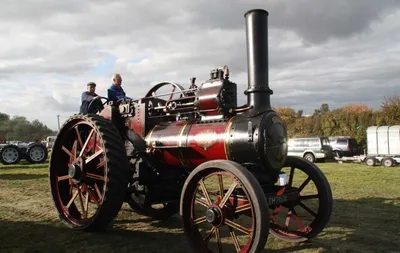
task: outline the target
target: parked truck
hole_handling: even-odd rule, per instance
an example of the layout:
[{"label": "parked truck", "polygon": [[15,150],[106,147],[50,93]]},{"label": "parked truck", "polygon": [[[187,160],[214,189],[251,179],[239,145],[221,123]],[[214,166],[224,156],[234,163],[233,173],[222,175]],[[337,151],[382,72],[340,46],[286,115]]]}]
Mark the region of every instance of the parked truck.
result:
[{"label": "parked truck", "polygon": [[369,166],[382,165],[386,167],[391,167],[400,164],[400,125],[392,125],[390,126],[371,126],[367,128],[367,151],[363,155],[348,157],[345,156],[341,157],[336,157],[334,158],[340,162],[348,161],[361,162],[365,162]]}]

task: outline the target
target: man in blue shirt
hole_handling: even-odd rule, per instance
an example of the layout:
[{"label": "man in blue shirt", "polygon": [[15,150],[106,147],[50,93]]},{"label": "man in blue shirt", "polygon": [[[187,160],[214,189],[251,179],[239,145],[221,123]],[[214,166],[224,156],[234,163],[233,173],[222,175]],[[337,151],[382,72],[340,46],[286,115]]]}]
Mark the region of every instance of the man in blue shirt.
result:
[{"label": "man in blue shirt", "polygon": [[107,91],[108,93],[108,99],[111,101],[117,101],[123,99],[132,99],[128,97],[127,98],[126,94],[121,86],[122,82],[122,79],[120,74],[117,74],[113,75],[113,84],[109,87]]},{"label": "man in blue shirt", "polygon": [[[95,113],[99,110],[101,110],[104,108],[100,100],[101,96],[98,96],[95,92],[96,88],[96,84],[93,82],[89,82],[87,85],[87,91],[83,92],[81,96],[81,100],[80,113],[86,114],[91,113]],[[89,105],[93,99],[94,100],[90,107],[89,109]]]}]

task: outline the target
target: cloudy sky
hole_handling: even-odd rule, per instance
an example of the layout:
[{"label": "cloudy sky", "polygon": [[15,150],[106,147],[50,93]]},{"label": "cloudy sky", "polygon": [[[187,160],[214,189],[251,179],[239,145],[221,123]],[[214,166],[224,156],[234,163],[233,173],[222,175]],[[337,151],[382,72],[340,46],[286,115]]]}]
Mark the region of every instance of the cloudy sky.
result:
[{"label": "cloudy sky", "polygon": [[291,0],[243,0],[195,1],[173,0],[166,1],[152,0],[94,0],[90,1],[72,0],[0,0],[0,112],[27,117],[29,120],[38,119],[53,129],[57,129],[57,113],[62,123],[69,116],[79,110],[81,93],[86,89],[86,82],[93,81],[98,84],[97,92],[104,96],[111,83],[112,73],[122,73],[124,89],[130,97],[138,98],[144,95],[155,82],[167,80],[174,81],[188,88],[190,77],[197,77],[198,84],[208,78],[210,69],[226,65],[230,67],[232,80],[238,84],[239,104],[246,102],[243,92],[247,86],[247,73],[244,12],[253,8],[263,8],[269,11],[269,44],[270,86],[274,93],[271,98],[273,106],[289,106],[310,113],[325,102],[333,109],[351,103],[364,103],[373,108],[378,108],[385,97],[399,95],[400,61],[400,1],[392,0]]}]

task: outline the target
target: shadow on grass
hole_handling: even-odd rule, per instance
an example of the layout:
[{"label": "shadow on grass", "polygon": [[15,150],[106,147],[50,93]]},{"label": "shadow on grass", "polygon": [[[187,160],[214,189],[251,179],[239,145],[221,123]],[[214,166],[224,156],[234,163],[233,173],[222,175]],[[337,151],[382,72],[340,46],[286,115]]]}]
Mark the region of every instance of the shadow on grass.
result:
[{"label": "shadow on grass", "polygon": [[143,231],[135,231],[116,228],[110,228],[104,232],[98,233],[92,233],[72,230],[60,224],[55,225],[51,224],[41,224],[30,222],[4,221],[0,221],[0,252],[7,252],[13,251],[24,252],[191,252],[183,235],[163,232]]},{"label": "shadow on grass", "polygon": [[[344,200],[340,199],[334,200],[331,219],[326,228],[315,238],[307,242],[301,243],[288,243],[274,238],[270,233],[268,245],[263,252],[283,253],[300,251],[305,252],[363,252],[367,253],[371,252],[400,253],[400,231],[399,227],[400,215],[400,198],[393,199],[377,198],[363,198],[356,200]],[[180,217],[176,215],[169,219],[164,221],[151,221],[148,217],[141,221],[150,223],[152,228],[163,228],[168,230],[181,228],[182,224]],[[119,223],[132,222],[129,220],[123,220]],[[130,210],[124,209],[125,213]]]},{"label": "shadow on grass", "polygon": [[46,178],[49,176],[46,174],[25,174],[19,173],[17,174],[0,174],[0,180],[13,180],[11,181],[18,180],[30,180]]},{"label": "shadow on grass", "polygon": [[[400,198],[393,199],[377,198],[364,198],[355,200],[334,200],[333,207],[333,211],[330,222],[323,232],[316,238],[309,242],[311,248],[322,248],[330,252],[373,252],[400,253],[400,231],[399,227],[400,221]],[[283,249],[270,251],[273,252],[293,252]],[[302,248],[307,246],[301,245]]]}]

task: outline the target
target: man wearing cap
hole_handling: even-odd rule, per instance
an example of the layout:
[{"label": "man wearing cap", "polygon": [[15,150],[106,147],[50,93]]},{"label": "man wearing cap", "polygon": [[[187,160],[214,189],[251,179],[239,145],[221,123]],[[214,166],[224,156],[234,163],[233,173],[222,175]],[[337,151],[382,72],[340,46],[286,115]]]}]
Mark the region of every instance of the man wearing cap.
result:
[{"label": "man wearing cap", "polygon": [[[104,108],[100,100],[101,96],[99,96],[95,93],[96,85],[94,82],[89,82],[87,85],[87,91],[83,92],[81,96],[81,100],[80,113],[86,114],[91,113],[95,113],[98,111],[96,110],[101,110]],[[90,107],[89,109],[89,105],[92,101],[93,100],[94,100]]]},{"label": "man wearing cap", "polygon": [[112,84],[108,89],[108,99],[111,101],[117,101],[123,99],[132,99],[128,97],[127,98],[126,94],[121,86],[122,84],[122,78],[120,74],[114,74],[112,78],[113,83]]}]

